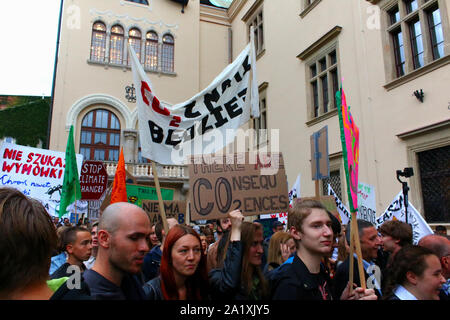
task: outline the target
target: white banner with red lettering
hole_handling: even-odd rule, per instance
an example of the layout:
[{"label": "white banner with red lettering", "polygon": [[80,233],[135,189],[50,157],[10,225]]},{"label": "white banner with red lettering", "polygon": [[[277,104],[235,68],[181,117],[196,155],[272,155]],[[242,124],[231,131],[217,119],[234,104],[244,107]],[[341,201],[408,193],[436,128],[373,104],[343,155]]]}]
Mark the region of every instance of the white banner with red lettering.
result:
[{"label": "white banner with red lettering", "polygon": [[[54,216],[58,216],[55,210],[59,205],[63,181],[65,166],[65,152],[59,152],[50,150],[34,148],[4,142],[0,148],[0,187],[11,187],[19,190],[29,197],[37,199],[43,203],[49,213]],[[83,157],[80,153],[76,155],[79,176],[81,173],[81,168]]]},{"label": "white banner with red lettering", "polygon": [[[142,156],[162,164],[182,165],[190,155],[215,153],[220,151],[235,139],[237,130],[250,119],[250,114],[254,117],[259,117],[259,99],[255,68],[256,61],[253,42],[251,41],[233,62],[224,69],[212,82],[208,87],[187,101],[170,106],[163,106],[154,93],[151,82],[141,65],[133,49],[128,45],[131,61],[134,84],[136,90],[140,140],[142,151]],[[178,90],[175,86],[172,90]]]}]

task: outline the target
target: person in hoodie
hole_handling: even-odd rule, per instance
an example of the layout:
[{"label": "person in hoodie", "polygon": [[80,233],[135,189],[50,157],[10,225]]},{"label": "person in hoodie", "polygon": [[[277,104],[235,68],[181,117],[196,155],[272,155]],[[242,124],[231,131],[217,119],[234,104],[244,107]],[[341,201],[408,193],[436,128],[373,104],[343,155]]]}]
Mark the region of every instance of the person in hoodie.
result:
[{"label": "person in hoodie", "polygon": [[84,277],[91,291],[92,297],[97,300],[145,300],[145,295],[143,289],[136,276],[140,273],[145,254],[149,251],[149,244],[151,230],[149,217],[141,208],[133,204],[124,202],[110,204],[104,211],[99,222],[97,235],[99,247],[96,260],[92,268],[84,272]]},{"label": "person in hoodie", "polygon": [[86,300],[91,299],[89,290],[80,272],[72,276],[49,280],[49,271],[51,260],[51,256],[57,245],[57,235],[51,218],[44,207],[39,201],[29,198],[19,191],[11,188],[0,188],[0,300]]}]

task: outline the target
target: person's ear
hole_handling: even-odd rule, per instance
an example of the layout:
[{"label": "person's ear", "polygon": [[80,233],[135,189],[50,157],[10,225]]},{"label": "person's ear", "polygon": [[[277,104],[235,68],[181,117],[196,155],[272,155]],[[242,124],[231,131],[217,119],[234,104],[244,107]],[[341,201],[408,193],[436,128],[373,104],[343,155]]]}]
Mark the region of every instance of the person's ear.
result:
[{"label": "person's ear", "polygon": [[73,252],[73,244],[70,243],[66,245],[66,251],[68,254],[72,254]]},{"label": "person's ear", "polygon": [[418,276],[412,272],[410,271],[409,270],[406,274],[406,277],[407,281],[413,285],[416,285],[418,282]]},{"label": "person's ear", "polygon": [[295,240],[301,240],[301,233],[293,226],[291,226],[289,230],[289,232],[292,236],[294,239]]},{"label": "person's ear", "polygon": [[111,240],[111,235],[105,230],[98,230],[97,234],[98,242],[99,246],[106,248],[109,248]]}]

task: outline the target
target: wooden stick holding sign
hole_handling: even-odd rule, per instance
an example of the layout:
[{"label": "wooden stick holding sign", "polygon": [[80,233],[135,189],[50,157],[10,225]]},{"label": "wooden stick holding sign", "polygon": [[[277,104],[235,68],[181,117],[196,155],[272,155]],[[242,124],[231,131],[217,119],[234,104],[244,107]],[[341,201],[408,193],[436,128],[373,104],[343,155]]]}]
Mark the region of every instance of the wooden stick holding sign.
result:
[{"label": "wooden stick holding sign", "polygon": [[[336,101],[338,112],[340,128],[340,133],[343,153],[345,174],[346,175],[347,189],[350,207],[350,211],[352,216],[351,225],[350,248],[356,250],[361,287],[365,290],[366,286],[359,235],[357,223],[358,197],[357,199],[358,189],[358,178],[359,156],[359,129],[356,125],[347,105],[345,94],[342,88],[336,93]],[[353,268],[351,268],[353,264],[353,256],[350,256],[350,271],[349,278],[351,285],[351,290],[353,285]]]},{"label": "wooden stick holding sign", "polygon": [[158,175],[156,167],[156,163],[153,161],[151,161],[153,174],[155,180],[155,184],[159,203],[160,208],[161,212],[161,216],[165,233],[165,235],[167,235],[169,230],[166,216],[162,197],[161,192]]}]

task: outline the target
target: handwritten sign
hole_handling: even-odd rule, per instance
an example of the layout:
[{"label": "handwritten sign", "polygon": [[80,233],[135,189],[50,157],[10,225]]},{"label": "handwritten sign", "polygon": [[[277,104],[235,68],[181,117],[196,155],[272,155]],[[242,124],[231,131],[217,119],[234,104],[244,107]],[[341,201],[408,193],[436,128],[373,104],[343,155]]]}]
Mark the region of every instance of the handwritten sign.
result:
[{"label": "handwritten sign", "polygon": [[[29,197],[37,199],[41,201],[51,215],[57,216],[56,210],[59,206],[61,191],[63,182],[65,163],[65,152],[60,152],[23,146],[9,143],[3,143],[0,148],[0,186],[11,187],[19,190]],[[79,174],[80,174],[83,156],[77,153],[76,157]]]},{"label": "handwritten sign", "polygon": [[240,209],[245,216],[265,214],[286,211],[289,207],[287,180],[283,159],[281,153],[260,155],[252,153],[241,153],[232,155],[221,155],[216,157],[212,155],[194,156],[189,165],[190,187],[191,219],[196,220],[221,218],[227,215],[231,210]]},{"label": "handwritten sign", "polygon": [[[179,224],[186,224],[186,201],[163,201],[166,215],[167,218],[175,218]],[[158,200],[142,200],[142,207],[144,211],[148,213],[152,225],[156,224],[157,222],[161,220],[160,209]]]},{"label": "handwritten sign", "polygon": [[107,184],[108,180],[108,175],[103,162],[99,161],[89,161],[91,160],[83,162],[81,171],[80,184],[82,196],[82,200],[98,200],[102,195],[106,189]]},{"label": "handwritten sign", "polygon": [[376,221],[376,208],[375,191],[375,187],[361,182],[358,182],[358,219],[362,219],[370,222],[375,225]]}]

